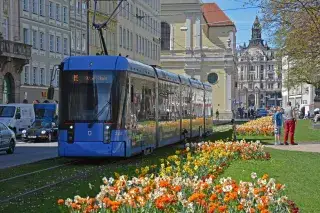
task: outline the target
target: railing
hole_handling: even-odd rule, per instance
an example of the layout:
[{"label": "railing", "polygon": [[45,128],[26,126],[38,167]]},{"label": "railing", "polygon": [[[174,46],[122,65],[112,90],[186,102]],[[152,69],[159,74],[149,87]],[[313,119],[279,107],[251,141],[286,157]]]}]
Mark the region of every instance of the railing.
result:
[{"label": "railing", "polygon": [[0,55],[5,55],[7,56],[11,54],[14,54],[14,57],[25,59],[30,59],[31,57],[31,45],[23,44],[25,43],[20,43],[8,40],[2,40],[0,37]]}]

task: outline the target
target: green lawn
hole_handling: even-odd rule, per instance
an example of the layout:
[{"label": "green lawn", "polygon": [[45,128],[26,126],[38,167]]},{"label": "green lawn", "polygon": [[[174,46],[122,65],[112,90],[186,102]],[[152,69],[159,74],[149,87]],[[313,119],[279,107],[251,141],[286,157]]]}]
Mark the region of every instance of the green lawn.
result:
[{"label": "green lawn", "polygon": [[318,213],[320,210],[320,180],[319,176],[320,172],[319,161],[320,157],[320,153],[313,153],[290,151],[277,150],[269,148],[267,148],[271,155],[271,160],[267,161],[234,161],[229,168],[228,167],[222,176],[227,177],[229,176],[237,180],[249,181],[251,172],[256,172],[260,176],[266,173],[281,183],[287,186],[287,197],[295,202],[303,213]]},{"label": "green lawn", "polygon": [[[320,142],[320,130],[318,129],[313,129],[312,125],[312,121],[308,120],[298,120],[298,121],[295,133],[295,142],[299,143],[312,142]],[[247,141],[254,141],[259,140],[263,143],[268,144],[273,144],[274,142],[274,136],[238,136],[238,139],[244,139]],[[284,136],[284,129],[282,129],[281,141],[283,142]]]}]

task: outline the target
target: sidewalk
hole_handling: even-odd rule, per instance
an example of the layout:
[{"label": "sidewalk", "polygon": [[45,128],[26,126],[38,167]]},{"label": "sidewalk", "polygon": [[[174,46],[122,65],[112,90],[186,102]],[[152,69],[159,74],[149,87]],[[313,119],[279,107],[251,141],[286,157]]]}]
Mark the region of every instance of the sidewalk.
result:
[{"label": "sidewalk", "polygon": [[266,147],[268,147],[281,150],[298,151],[309,152],[313,152],[320,153],[320,142],[316,143],[299,143],[299,145],[293,145],[295,146],[289,145],[266,145]]}]

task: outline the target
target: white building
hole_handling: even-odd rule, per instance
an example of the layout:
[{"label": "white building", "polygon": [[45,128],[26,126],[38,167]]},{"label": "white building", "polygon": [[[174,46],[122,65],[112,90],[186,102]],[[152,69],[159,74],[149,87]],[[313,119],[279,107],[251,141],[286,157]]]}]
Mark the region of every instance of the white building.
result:
[{"label": "white building", "polygon": [[123,2],[118,14],[117,20],[118,20],[117,32],[118,42],[118,53],[131,59],[139,61],[146,64],[153,65],[160,65],[160,50],[161,42],[160,44],[161,30],[161,22],[160,18],[161,2],[160,0],[128,0]]},{"label": "white building", "polygon": [[238,49],[238,82],[239,101],[246,107],[254,106],[257,108],[261,107],[280,106],[282,105],[282,95],[281,97],[282,80],[281,61],[278,61],[275,56],[276,51],[268,46],[263,40],[261,36],[261,25],[257,16],[252,28],[252,37],[248,46],[245,44]]},{"label": "white building", "polygon": [[288,57],[287,56],[282,58],[282,68],[283,72],[282,81],[284,86],[282,88],[282,92],[283,102],[282,107],[286,106],[288,101],[290,101],[292,105],[293,106],[300,109],[301,107],[305,106],[306,108],[306,113],[309,109],[311,114],[312,114],[314,107],[314,99],[316,95],[314,86],[313,86],[309,84],[301,84],[291,88],[286,87],[285,81],[290,77],[287,71],[289,67],[289,70],[292,63],[288,61]]}]

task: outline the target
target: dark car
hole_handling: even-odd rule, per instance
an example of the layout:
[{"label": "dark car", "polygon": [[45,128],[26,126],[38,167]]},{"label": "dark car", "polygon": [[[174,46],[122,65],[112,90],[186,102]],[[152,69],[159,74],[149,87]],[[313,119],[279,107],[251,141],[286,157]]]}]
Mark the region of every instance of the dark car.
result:
[{"label": "dark car", "polygon": [[268,111],[266,109],[260,108],[261,109],[257,109],[256,113],[256,117],[259,117],[257,118],[262,117],[268,116]]},{"label": "dark car", "polygon": [[25,130],[22,131],[22,139],[25,141],[35,141],[39,140],[46,141],[50,142],[54,140],[57,140],[58,136],[58,129],[56,123],[51,121],[52,120],[36,120],[29,129]]}]

